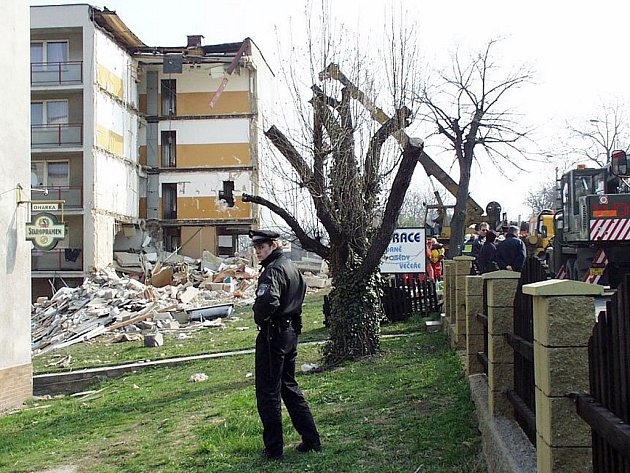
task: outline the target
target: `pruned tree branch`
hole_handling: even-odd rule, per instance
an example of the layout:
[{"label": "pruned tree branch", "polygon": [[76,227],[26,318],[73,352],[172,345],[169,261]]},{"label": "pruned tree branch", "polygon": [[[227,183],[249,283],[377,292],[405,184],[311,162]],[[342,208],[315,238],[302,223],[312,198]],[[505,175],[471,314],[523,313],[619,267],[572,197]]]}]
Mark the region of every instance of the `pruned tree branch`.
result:
[{"label": "pruned tree branch", "polygon": [[332,207],[324,189],[319,187],[321,183],[321,179],[316,179],[311,169],[295,148],[279,129],[273,126],[264,133],[287,160],[295,170],[310,194],[314,203],[318,217],[324,227],[331,237],[339,236],[339,229],[337,223],[333,220]]},{"label": "pruned tree branch", "polygon": [[405,196],[399,189],[407,189],[411,180],[414,169],[423,150],[423,144],[421,140],[411,139],[403,152],[403,156],[389,193],[382,222],[375,235],[364,259],[358,271],[358,275],[366,275],[371,273],[379,264],[382,256],[390,241],[391,236],[395,228],[403,201]]},{"label": "pruned tree branch", "polygon": [[313,252],[317,254],[324,259],[328,259],[330,256],[330,248],[324,245],[319,241],[312,238],[304,231],[297,220],[283,208],[268,200],[259,196],[247,194],[242,195],[243,202],[252,202],[264,206],[276,214],[284,220],[298,239],[303,249]]}]

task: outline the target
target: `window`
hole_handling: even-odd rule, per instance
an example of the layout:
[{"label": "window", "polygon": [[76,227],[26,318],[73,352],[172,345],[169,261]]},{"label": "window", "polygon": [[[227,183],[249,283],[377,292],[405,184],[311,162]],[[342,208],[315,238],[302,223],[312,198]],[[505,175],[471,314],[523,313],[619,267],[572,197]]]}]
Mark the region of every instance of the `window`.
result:
[{"label": "window", "polygon": [[172,79],[166,80],[161,80],[161,92],[162,116],[176,115],[176,81]]},{"label": "window", "polygon": [[181,227],[166,227],[163,229],[164,243],[164,250],[170,252],[177,251],[180,244],[181,238]]},{"label": "window", "polygon": [[58,187],[69,186],[69,161],[32,161],[31,166],[31,187]]},{"label": "window", "polygon": [[177,183],[162,183],[162,195],[163,215],[163,219],[167,220],[176,219],[177,217]]},{"label": "window", "polygon": [[176,167],[176,131],[161,131],[161,147],[162,163],[162,167]]},{"label": "window", "polygon": [[48,100],[50,101],[32,102],[31,105],[31,124],[34,126],[52,124],[68,124],[68,100]]},{"label": "window", "polygon": [[68,61],[68,41],[42,41],[40,42],[32,42],[30,50],[31,56],[31,64],[38,63],[63,63]]},{"label": "window", "polygon": [[226,202],[228,207],[234,207],[235,202],[234,201],[234,197],[233,193],[234,189],[234,181],[223,181],[223,190],[219,192],[219,199]]}]

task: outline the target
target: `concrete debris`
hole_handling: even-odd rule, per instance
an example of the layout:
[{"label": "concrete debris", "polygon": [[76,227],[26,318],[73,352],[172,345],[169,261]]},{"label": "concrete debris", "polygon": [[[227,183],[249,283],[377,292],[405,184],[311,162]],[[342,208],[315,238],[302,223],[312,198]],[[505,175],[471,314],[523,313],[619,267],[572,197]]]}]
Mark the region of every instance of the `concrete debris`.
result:
[{"label": "concrete debris", "polygon": [[142,335],[138,334],[128,333],[119,333],[114,337],[113,341],[114,343],[127,342],[134,341],[138,341],[142,340]]},{"label": "concrete debris", "polygon": [[154,333],[152,333],[144,335],[144,346],[147,347],[158,347],[163,345],[164,341],[164,339],[162,333],[158,332]]},{"label": "concrete debris", "polygon": [[[239,288],[238,297],[233,290],[224,291],[223,287],[212,290],[206,288],[207,283],[213,280],[215,273],[188,267],[186,263],[178,262],[169,270],[160,269],[160,273],[173,274],[171,283],[160,288],[145,284],[128,276],[119,276],[112,267],[90,274],[81,286],[75,288],[65,287],[60,289],[50,298],[41,298],[33,305],[31,323],[33,356],[84,341],[108,332],[119,332],[129,336],[157,330],[176,330],[190,322],[190,311],[202,308],[207,309],[217,305],[252,304],[255,296],[256,280],[251,278],[251,268],[239,268],[238,264],[224,265],[223,270],[232,269],[232,285]],[[218,327],[224,327],[226,320],[231,321],[228,316]],[[120,341],[127,340],[122,336]]]},{"label": "concrete debris", "polygon": [[204,373],[196,373],[192,375],[190,379],[190,382],[203,382],[208,380],[208,376]]},{"label": "concrete debris", "polygon": [[[197,260],[176,254],[158,257],[154,254],[134,253],[116,252],[114,265],[95,272],[86,277],[82,285],[76,288],[62,287],[51,298],[41,297],[33,304],[31,318],[32,354],[36,355],[85,341],[103,334],[115,332],[117,341],[138,340],[137,336],[158,331],[182,331],[191,324],[203,327],[225,328],[226,323],[239,320],[231,315],[235,305],[251,305],[255,297],[258,269],[251,267],[251,260],[237,256],[222,259],[204,250],[203,259]],[[330,280],[323,271],[325,265],[316,261],[304,261],[320,272],[317,276],[309,272],[304,274],[310,291],[330,286]],[[136,264],[142,267],[141,272],[127,271],[120,267],[136,268]]]},{"label": "concrete debris", "polygon": [[59,360],[48,363],[46,366],[56,366],[65,368],[69,367],[72,361],[72,357],[69,353],[67,356],[62,356]]},{"label": "concrete debris", "polygon": [[321,274],[317,276],[308,271],[304,273],[304,278],[306,283],[309,288],[314,288],[321,289],[325,288],[330,287],[331,283],[331,279],[325,275]]},{"label": "concrete debris", "polygon": [[318,364],[312,363],[313,364],[307,363],[305,363],[301,365],[301,370],[303,374],[316,373],[318,373],[323,372],[323,368],[321,368]]}]

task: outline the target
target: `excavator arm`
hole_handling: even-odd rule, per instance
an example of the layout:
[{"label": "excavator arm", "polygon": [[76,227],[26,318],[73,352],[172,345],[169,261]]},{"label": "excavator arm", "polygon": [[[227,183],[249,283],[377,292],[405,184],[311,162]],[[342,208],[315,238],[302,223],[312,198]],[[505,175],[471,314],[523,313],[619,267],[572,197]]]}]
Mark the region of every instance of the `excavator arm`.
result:
[{"label": "excavator arm", "polygon": [[[373,119],[382,124],[391,118],[381,109],[377,106],[359,89],[341,72],[338,65],[331,63],[326,69],[319,74],[320,81],[331,78],[338,81],[350,91],[352,97],[360,102],[370,113]],[[429,177],[433,177],[449,191],[453,196],[457,196],[458,185],[424,150],[417,159]],[[483,213],[483,209],[475,200],[468,196],[467,203],[467,223],[479,222]],[[394,134],[394,136],[403,148],[410,137],[402,130]]]}]

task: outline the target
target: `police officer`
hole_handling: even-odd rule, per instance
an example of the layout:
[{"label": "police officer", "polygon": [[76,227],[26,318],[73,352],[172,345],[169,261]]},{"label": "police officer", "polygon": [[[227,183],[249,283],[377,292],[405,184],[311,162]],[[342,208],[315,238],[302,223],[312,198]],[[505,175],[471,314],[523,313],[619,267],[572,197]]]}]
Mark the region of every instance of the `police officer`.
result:
[{"label": "police officer", "polygon": [[253,308],[255,321],[260,329],[256,341],[255,362],[257,407],[263,426],[264,457],[271,460],[279,460],[283,458],[283,443],[281,409],[281,397],[284,402],[294,426],[302,438],[302,442],[296,447],[299,452],[321,451],[320,438],[308,405],[295,379],[295,362],[297,354],[297,336],[301,330],[301,315],[306,286],[304,279],[295,266],[283,253],[277,240],[280,236],[274,232],[262,230],[251,230],[249,234],[257,257],[264,269],[259,279]]}]

